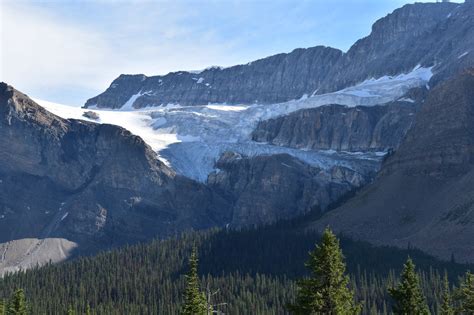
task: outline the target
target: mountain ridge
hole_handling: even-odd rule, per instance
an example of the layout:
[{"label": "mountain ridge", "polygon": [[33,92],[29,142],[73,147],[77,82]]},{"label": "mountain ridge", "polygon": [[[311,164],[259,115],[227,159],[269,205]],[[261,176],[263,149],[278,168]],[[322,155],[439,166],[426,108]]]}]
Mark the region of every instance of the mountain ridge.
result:
[{"label": "mountain ridge", "polygon": [[[204,105],[210,103],[241,104],[251,104],[256,103],[267,104],[283,102],[311,95],[332,92],[355,84],[371,77],[399,74],[411,70],[417,65],[435,67],[434,84],[453,74],[461,68],[474,63],[474,52],[458,59],[472,43],[474,6],[469,3],[460,4],[450,3],[418,3],[406,5],[374,23],[371,34],[359,40],[345,53],[335,48],[320,46],[294,50],[286,54],[279,54],[254,61],[247,64],[220,69],[214,67],[199,73],[183,71],[173,72],[163,76],[120,75],[105,92],[87,101],[84,107],[113,108],[120,108],[126,103],[133,108],[171,104],[190,105]],[[449,33],[457,29],[457,41],[453,41]],[[440,42],[445,46],[437,47]]]}]

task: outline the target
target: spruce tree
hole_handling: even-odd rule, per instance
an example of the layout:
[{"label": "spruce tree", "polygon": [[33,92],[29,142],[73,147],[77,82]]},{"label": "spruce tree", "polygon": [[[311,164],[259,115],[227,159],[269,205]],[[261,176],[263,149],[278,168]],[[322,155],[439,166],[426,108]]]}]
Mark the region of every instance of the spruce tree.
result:
[{"label": "spruce tree", "polygon": [[303,279],[297,282],[298,290],[296,300],[294,304],[288,305],[289,311],[295,314],[327,314],[334,315],[357,314],[361,312],[361,307],[354,302],[354,293],[348,288],[349,278],[345,273],[345,264],[343,255],[339,245],[339,241],[329,228],[325,228],[321,241],[309,255],[309,259],[305,265],[310,270],[311,274],[309,278]]},{"label": "spruce tree", "polygon": [[207,315],[206,299],[205,295],[200,291],[199,279],[198,274],[198,258],[196,248],[193,248],[189,261],[189,270],[186,276],[186,288],[184,296],[185,302],[182,313],[184,315]]},{"label": "spruce tree", "polygon": [[444,278],[443,292],[442,299],[442,303],[440,311],[440,315],[454,315],[454,310],[452,306],[452,300],[450,291],[448,278],[447,273],[445,273]]},{"label": "spruce tree", "polygon": [[468,271],[465,276],[461,283],[459,288],[455,290],[454,295],[454,299],[456,303],[456,314],[474,314],[474,274]]},{"label": "spruce tree", "polygon": [[13,295],[10,300],[8,305],[7,312],[8,315],[27,315],[28,313],[26,300],[24,292],[22,289],[18,289]]},{"label": "spruce tree", "polygon": [[407,315],[405,314],[421,315],[430,314],[429,310],[422,292],[421,290],[419,277],[415,270],[415,266],[411,258],[408,258],[401,275],[401,280],[397,287],[388,289],[389,293],[395,302],[393,309],[394,314]]}]

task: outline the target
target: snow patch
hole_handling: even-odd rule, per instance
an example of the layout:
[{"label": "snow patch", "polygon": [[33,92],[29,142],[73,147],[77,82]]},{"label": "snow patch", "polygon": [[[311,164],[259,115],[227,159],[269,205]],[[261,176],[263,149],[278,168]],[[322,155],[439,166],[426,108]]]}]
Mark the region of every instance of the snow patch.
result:
[{"label": "snow patch", "polygon": [[204,80],[204,78],[202,77],[198,78],[191,78],[196,81],[197,84],[201,84]]},{"label": "snow patch", "polygon": [[121,110],[126,111],[135,109],[133,107],[133,105],[136,100],[137,99],[145,93],[138,92],[138,93],[131,96],[129,100],[125,103],[124,104],[120,109]]},{"label": "snow patch", "polygon": [[405,97],[403,98],[398,99],[398,101],[405,102],[415,103],[415,100],[414,100],[410,98]]},{"label": "snow patch", "polygon": [[62,221],[67,218],[67,217],[69,213],[67,212],[61,217],[60,221]]},{"label": "snow patch", "polygon": [[458,56],[458,59],[460,59],[464,57],[469,54],[469,51],[467,51],[462,54]]},{"label": "snow patch", "polygon": [[220,111],[235,111],[237,112],[246,110],[249,107],[245,106],[229,105],[206,105],[205,107],[209,109]]}]

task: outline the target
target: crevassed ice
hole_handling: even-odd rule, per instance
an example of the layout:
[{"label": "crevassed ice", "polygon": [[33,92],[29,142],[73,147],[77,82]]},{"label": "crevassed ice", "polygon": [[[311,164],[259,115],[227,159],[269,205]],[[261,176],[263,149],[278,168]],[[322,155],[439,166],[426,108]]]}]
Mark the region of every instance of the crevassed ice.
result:
[{"label": "crevassed ice", "polygon": [[[355,154],[293,149],[252,142],[249,137],[259,121],[270,119],[302,109],[317,107],[330,104],[337,104],[349,106],[371,106],[397,100],[404,96],[409,89],[426,85],[432,75],[431,69],[417,66],[409,73],[366,80],[354,86],[333,93],[323,94],[277,104],[232,105],[216,104],[197,106],[184,106],[174,105],[133,110],[133,103],[143,92],[136,93],[120,110],[94,110],[100,117],[99,122],[119,125],[140,136],[157,152],[160,159],[179,173],[199,181],[205,181],[209,173],[215,169],[214,163],[224,151],[229,150],[250,156],[286,153],[296,157],[312,165],[327,169],[335,165],[342,165],[356,170],[368,161],[379,161],[382,153],[373,153]],[[89,120],[81,115],[89,109],[68,106],[37,100],[39,104],[60,117]]]}]

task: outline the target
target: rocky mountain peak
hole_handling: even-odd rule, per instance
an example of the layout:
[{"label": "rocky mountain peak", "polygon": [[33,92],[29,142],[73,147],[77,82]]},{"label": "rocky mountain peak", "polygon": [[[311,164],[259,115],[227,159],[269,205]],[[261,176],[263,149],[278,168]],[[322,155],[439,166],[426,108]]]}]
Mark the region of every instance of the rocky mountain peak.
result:
[{"label": "rocky mountain peak", "polygon": [[345,53],[337,49],[321,46],[304,49],[297,49],[287,54],[279,54],[248,63],[227,68],[214,67],[198,72],[179,71],[162,76],[122,75],[114,81],[106,91],[86,102],[85,107],[120,108],[125,105],[130,109],[174,103],[182,105],[204,105],[210,103],[245,104],[269,104],[283,102],[319,93],[331,92],[345,88],[370,78],[409,72],[417,66],[434,67],[435,76],[433,85],[447,78],[467,66],[474,65],[474,53],[464,54],[471,50],[474,44],[472,4],[440,3],[416,3],[406,5],[374,23],[371,34],[359,40]]},{"label": "rocky mountain peak", "polygon": [[49,126],[53,124],[57,126],[59,131],[64,131],[65,126],[62,122],[60,118],[50,113],[35,103],[26,95],[18,91],[4,82],[0,82],[0,119],[4,119],[8,124],[12,124],[12,118],[15,117],[30,121],[45,126]]},{"label": "rocky mountain peak", "polygon": [[407,4],[375,22],[372,27],[372,31],[370,36],[383,42],[389,42],[395,40],[399,37],[414,36],[416,37],[425,34],[427,29],[431,29],[433,27],[443,19],[447,17],[446,12],[449,12],[459,6],[459,4],[442,2],[444,3],[421,3]]},{"label": "rocky mountain peak", "polygon": [[96,107],[120,108],[130,101],[134,108],[139,108],[147,106],[157,106],[170,103],[178,103],[182,105],[193,105],[213,103],[225,103],[234,104],[273,103],[300,98],[306,93],[311,93],[319,88],[327,73],[343,54],[337,49],[321,46],[305,49],[297,49],[287,54],[280,54],[254,61],[244,65],[238,65],[227,68],[212,67],[199,72],[189,72],[185,71],[173,72],[163,76],[123,75],[117,78],[105,92],[87,101],[84,107]]}]

